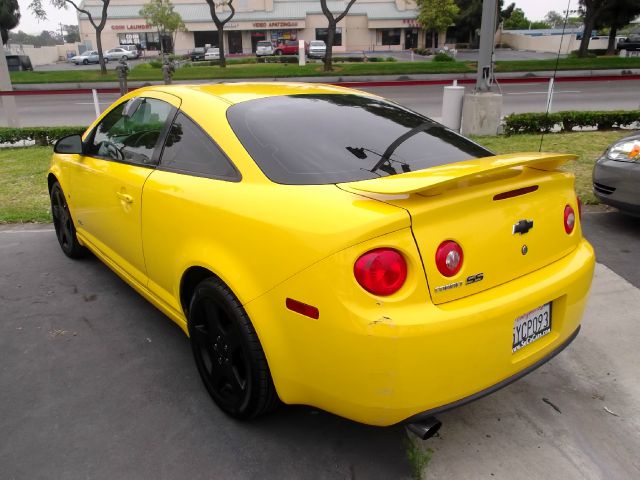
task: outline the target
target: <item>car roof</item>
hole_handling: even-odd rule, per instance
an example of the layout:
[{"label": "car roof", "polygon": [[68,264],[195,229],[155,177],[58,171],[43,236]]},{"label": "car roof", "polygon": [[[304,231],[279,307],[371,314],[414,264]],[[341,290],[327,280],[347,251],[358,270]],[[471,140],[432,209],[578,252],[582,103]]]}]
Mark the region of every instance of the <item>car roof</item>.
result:
[{"label": "car roof", "polygon": [[159,91],[169,93],[182,98],[200,96],[209,96],[221,99],[230,104],[234,104],[255,99],[276,96],[303,94],[359,94],[375,98],[379,97],[369,93],[347,88],[324,84],[314,84],[287,82],[238,82],[236,83],[228,83],[193,85],[161,85],[145,87],[139,90],[140,93],[147,91]]}]

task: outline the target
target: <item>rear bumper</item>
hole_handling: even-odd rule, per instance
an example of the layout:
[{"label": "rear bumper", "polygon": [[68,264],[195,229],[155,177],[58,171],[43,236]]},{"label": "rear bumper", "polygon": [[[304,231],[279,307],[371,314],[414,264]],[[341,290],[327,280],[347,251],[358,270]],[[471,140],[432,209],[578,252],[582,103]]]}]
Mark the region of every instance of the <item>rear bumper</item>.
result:
[{"label": "rear bumper", "polygon": [[543,365],[552,359],[572,343],[578,335],[581,327],[579,325],[572,335],[558,347],[549,354],[523,370],[508,378],[490,387],[464,398],[446,405],[441,406],[415,415],[405,420],[405,423],[412,423],[422,421],[441,413],[467,404],[480,399],[505,387],[527,375]]},{"label": "rear bumper", "polygon": [[[297,275],[268,294],[245,306],[260,336],[278,393],[285,403],[308,404],[363,423],[384,426],[418,419],[425,415],[451,408],[483,396],[527,374],[562,350],[577,334],[592,280],[595,258],[591,246],[583,239],[573,252],[552,264],[510,282],[464,298],[438,305],[432,304],[417,282],[413,293],[398,299],[383,299],[361,294],[359,287],[336,280],[336,270],[352,264],[353,259],[371,247],[367,242],[335,255]],[[513,323],[517,317],[552,301],[552,329],[550,333],[512,354]],[[284,300],[287,296],[319,307],[320,319],[314,320],[284,309]]]}]

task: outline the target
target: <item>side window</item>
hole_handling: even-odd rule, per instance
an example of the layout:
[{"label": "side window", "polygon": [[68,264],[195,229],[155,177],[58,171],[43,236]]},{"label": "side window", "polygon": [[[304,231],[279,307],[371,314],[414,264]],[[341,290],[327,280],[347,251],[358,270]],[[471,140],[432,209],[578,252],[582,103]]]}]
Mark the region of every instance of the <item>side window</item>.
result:
[{"label": "side window", "polygon": [[239,181],[241,177],[239,173],[220,149],[207,134],[188,117],[180,112],[171,127],[167,136],[159,167],[165,170],[192,175],[216,178],[234,181]]},{"label": "side window", "polygon": [[153,153],[158,144],[168,118],[175,109],[170,104],[160,100],[145,97],[139,104],[136,109],[127,116],[123,114],[126,105],[135,99],[120,104],[107,115],[96,128],[87,148],[87,155],[110,159],[117,161],[142,165],[153,165]]}]

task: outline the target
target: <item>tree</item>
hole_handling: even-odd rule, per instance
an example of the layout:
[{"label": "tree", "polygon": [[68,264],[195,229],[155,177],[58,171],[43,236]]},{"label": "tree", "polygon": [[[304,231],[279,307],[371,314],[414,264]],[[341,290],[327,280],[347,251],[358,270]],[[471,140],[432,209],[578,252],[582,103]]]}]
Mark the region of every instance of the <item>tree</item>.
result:
[{"label": "tree", "polygon": [[[482,16],[482,0],[455,0],[460,9],[460,13],[455,22],[457,34],[462,38],[466,37],[469,44],[474,45],[478,44],[478,34],[480,29]],[[514,3],[510,4],[507,8],[503,9],[504,4],[504,0],[498,0],[498,18],[496,23],[496,27],[511,16],[515,7]]]},{"label": "tree", "polygon": [[609,28],[609,37],[608,42],[607,55],[614,55],[616,50],[615,40],[618,30],[631,22],[636,16],[640,15],[640,0],[609,0],[602,12],[595,21],[595,28]]},{"label": "tree", "polygon": [[2,45],[6,44],[8,40],[10,30],[18,26],[20,20],[21,14],[20,15],[18,0],[0,0],[0,34],[2,41]]},{"label": "tree", "polygon": [[554,28],[556,28],[564,26],[565,17],[561,15],[555,11],[550,11],[544,16],[544,21],[550,25]]},{"label": "tree", "polygon": [[337,25],[348,13],[348,12],[356,0],[350,0],[343,12],[336,17],[332,13],[327,5],[327,0],[320,0],[322,11],[328,22],[326,49],[324,64],[324,72],[332,71],[332,51]]},{"label": "tree", "polygon": [[186,30],[185,25],[179,13],[174,11],[174,7],[170,0],[151,0],[150,3],[145,4],[143,8],[139,11],[140,16],[144,17],[149,25],[156,27],[160,38],[161,53],[165,54],[162,38],[167,35],[173,36],[173,43],[175,46],[175,36],[177,32]]},{"label": "tree", "polygon": [[511,30],[521,30],[528,29],[531,23],[529,19],[527,19],[523,10],[519,8],[515,8],[511,15],[508,19],[504,21],[503,25],[504,29]]},{"label": "tree", "polygon": [[[215,24],[218,31],[218,44],[220,60],[219,61],[220,68],[226,68],[226,63],[224,45],[224,25],[232,19],[235,14],[235,9],[233,5],[233,0],[221,0],[217,1],[211,0],[205,0],[209,7],[211,17]],[[224,10],[225,7],[229,7],[230,13],[226,18],[222,19],[216,14],[216,8],[220,8],[220,10]]]},{"label": "tree", "polygon": [[601,14],[611,0],[579,0],[581,8],[584,13],[584,26],[580,46],[578,52],[578,57],[586,57],[588,54],[588,47],[595,24],[596,20]]},{"label": "tree", "polygon": [[[96,33],[96,48],[98,52],[99,62],[101,69],[101,74],[106,74],[107,72],[103,54],[101,35],[106,23],[107,17],[107,10],[111,0],[99,0],[102,5],[99,21],[87,10],[73,0],[49,0],[51,5],[59,9],[65,9],[69,4],[77,11],[86,15],[89,21]],[[43,20],[47,18],[46,12],[44,9],[44,0],[31,0],[29,8],[38,19]]]},{"label": "tree", "polygon": [[[455,4],[454,0],[417,0],[417,4],[419,8],[418,20],[425,30],[434,30],[438,32],[444,31],[453,24],[456,17],[460,11],[459,7]],[[432,47],[435,47],[435,36],[432,36]]]},{"label": "tree", "polygon": [[79,26],[77,25],[63,25],[63,30],[67,33],[64,36],[64,41],[67,43],[74,43],[80,41]]}]

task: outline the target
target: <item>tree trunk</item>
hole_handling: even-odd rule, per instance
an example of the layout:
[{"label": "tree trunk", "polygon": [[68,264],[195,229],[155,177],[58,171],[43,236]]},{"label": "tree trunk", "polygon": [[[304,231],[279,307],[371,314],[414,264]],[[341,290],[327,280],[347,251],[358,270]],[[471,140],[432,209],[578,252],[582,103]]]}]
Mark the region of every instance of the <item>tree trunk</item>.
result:
[{"label": "tree trunk", "polygon": [[336,22],[329,22],[327,37],[326,51],[324,65],[324,71],[328,72],[332,71],[332,49],[335,37],[336,26],[337,26]]},{"label": "tree trunk", "polygon": [[161,53],[161,57],[164,58],[164,48],[163,35],[158,27],[158,31],[157,29],[159,40]]},{"label": "tree trunk", "polygon": [[106,75],[107,71],[104,59],[101,36],[102,28],[96,28],[96,45],[98,52],[100,68],[102,75]]},{"label": "tree trunk", "polygon": [[616,51],[616,41],[615,43],[618,27],[614,24],[610,26],[610,30],[608,42],[608,46],[607,50],[606,55],[615,55]]},{"label": "tree trunk", "polygon": [[219,66],[222,68],[226,68],[226,63],[224,45],[224,24],[219,24],[221,25],[216,25],[218,30],[219,56],[220,56],[219,61]]},{"label": "tree trunk", "polygon": [[589,15],[585,17],[584,24],[583,36],[580,45],[578,55],[580,57],[586,57],[588,54],[588,48],[595,21],[595,16],[594,12],[589,12]]}]

